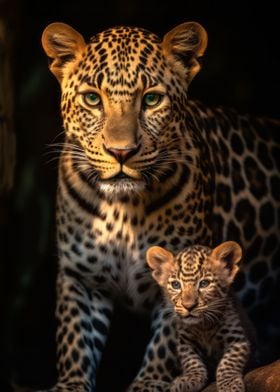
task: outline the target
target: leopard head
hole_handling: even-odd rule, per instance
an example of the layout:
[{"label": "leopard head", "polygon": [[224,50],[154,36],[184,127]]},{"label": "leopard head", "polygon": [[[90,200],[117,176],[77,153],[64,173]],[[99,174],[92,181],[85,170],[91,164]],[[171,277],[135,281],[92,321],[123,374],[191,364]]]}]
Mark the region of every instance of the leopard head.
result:
[{"label": "leopard head", "polygon": [[114,192],[141,191],[151,184],[164,181],[164,175],[183,160],[192,161],[192,141],[185,137],[185,108],[188,86],[200,68],[199,57],[203,55],[207,44],[207,35],[202,26],[194,22],[179,25],[167,33],[162,40],[147,30],[131,27],[118,27],[107,30],[93,37],[86,43],[83,37],[71,27],[62,23],[53,23],[44,30],[42,37],[42,45],[50,61],[50,69],[61,85],[61,108],[66,137],[65,144],[65,154],[70,154],[77,169],[86,174],[93,183],[105,192]]}]

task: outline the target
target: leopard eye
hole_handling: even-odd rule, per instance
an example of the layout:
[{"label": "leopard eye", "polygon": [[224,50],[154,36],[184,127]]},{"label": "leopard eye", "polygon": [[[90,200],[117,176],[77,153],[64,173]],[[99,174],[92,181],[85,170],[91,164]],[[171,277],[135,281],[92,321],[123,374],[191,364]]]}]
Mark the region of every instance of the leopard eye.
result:
[{"label": "leopard eye", "polygon": [[93,92],[83,93],[83,99],[85,103],[89,106],[94,107],[99,106],[101,103],[101,97],[96,93]]},{"label": "leopard eye", "polygon": [[163,97],[163,95],[156,93],[148,93],[144,95],[143,100],[144,107],[152,108],[153,107],[157,106],[162,101]]},{"label": "leopard eye", "polygon": [[179,281],[177,280],[173,280],[171,283],[171,287],[176,290],[179,290],[181,287],[181,285]]},{"label": "leopard eye", "polygon": [[205,288],[209,286],[210,282],[209,280],[205,279],[201,280],[199,283],[199,287],[201,288]]}]

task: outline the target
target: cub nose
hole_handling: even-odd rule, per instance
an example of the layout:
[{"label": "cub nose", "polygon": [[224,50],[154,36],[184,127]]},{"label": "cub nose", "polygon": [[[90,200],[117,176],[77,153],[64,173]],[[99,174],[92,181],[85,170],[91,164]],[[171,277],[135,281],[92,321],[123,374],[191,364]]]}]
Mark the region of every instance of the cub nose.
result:
[{"label": "cub nose", "polygon": [[140,145],[138,145],[138,146],[126,148],[108,148],[105,146],[104,145],[104,150],[109,154],[115,158],[118,162],[122,164],[126,162],[127,160],[138,152],[140,148]]},{"label": "cub nose", "polygon": [[193,310],[196,307],[197,303],[195,300],[182,300],[182,304],[186,310],[187,309],[189,311]]}]

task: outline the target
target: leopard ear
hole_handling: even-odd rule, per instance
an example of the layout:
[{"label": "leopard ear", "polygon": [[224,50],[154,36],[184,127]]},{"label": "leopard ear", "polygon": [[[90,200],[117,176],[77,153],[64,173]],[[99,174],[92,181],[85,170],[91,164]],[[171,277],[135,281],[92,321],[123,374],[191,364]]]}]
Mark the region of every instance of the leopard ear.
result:
[{"label": "leopard ear", "polygon": [[47,55],[50,59],[50,63],[49,67],[51,71],[56,77],[60,82],[63,77],[63,70],[66,63],[75,61],[76,59],[80,58],[80,55],[86,45],[84,40],[81,34],[68,25],[63,23],[52,23],[45,28],[42,35],[42,45]]},{"label": "leopard ear", "polygon": [[188,22],[179,25],[171,30],[164,36],[163,43],[163,47],[167,54],[171,54],[176,59],[180,60],[183,64],[188,70],[188,81],[189,83],[201,68],[198,59],[200,57],[204,54],[207,44],[208,40],[206,31],[199,23],[195,22]]},{"label": "leopard ear", "polygon": [[148,249],[146,256],[147,262],[151,269],[153,270],[152,275],[157,282],[161,285],[164,285],[166,282],[171,269],[174,264],[174,258],[171,252],[161,247],[155,246]]},{"label": "leopard ear", "polygon": [[228,282],[231,283],[239,269],[239,264],[241,260],[242,256],[242,250],[239,244],[233,241],[227,241],[214,248],[211,253],[211,257],[213,261],[217,265],[219,265],[226,274]]}]

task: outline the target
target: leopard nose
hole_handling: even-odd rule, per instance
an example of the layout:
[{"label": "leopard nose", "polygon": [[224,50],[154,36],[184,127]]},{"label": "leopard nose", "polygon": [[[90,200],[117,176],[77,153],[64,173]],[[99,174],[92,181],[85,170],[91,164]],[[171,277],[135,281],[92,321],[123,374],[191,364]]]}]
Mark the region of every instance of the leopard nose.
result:
[{"label": "leopard nose", "polygon": [[140,143],[138,146],[125,148],[107,148],[104,144],[104,150],[109,154],[115,158],[118,162],[122,164],[126,162],[129,158],[136,154],[140,149]]}]

